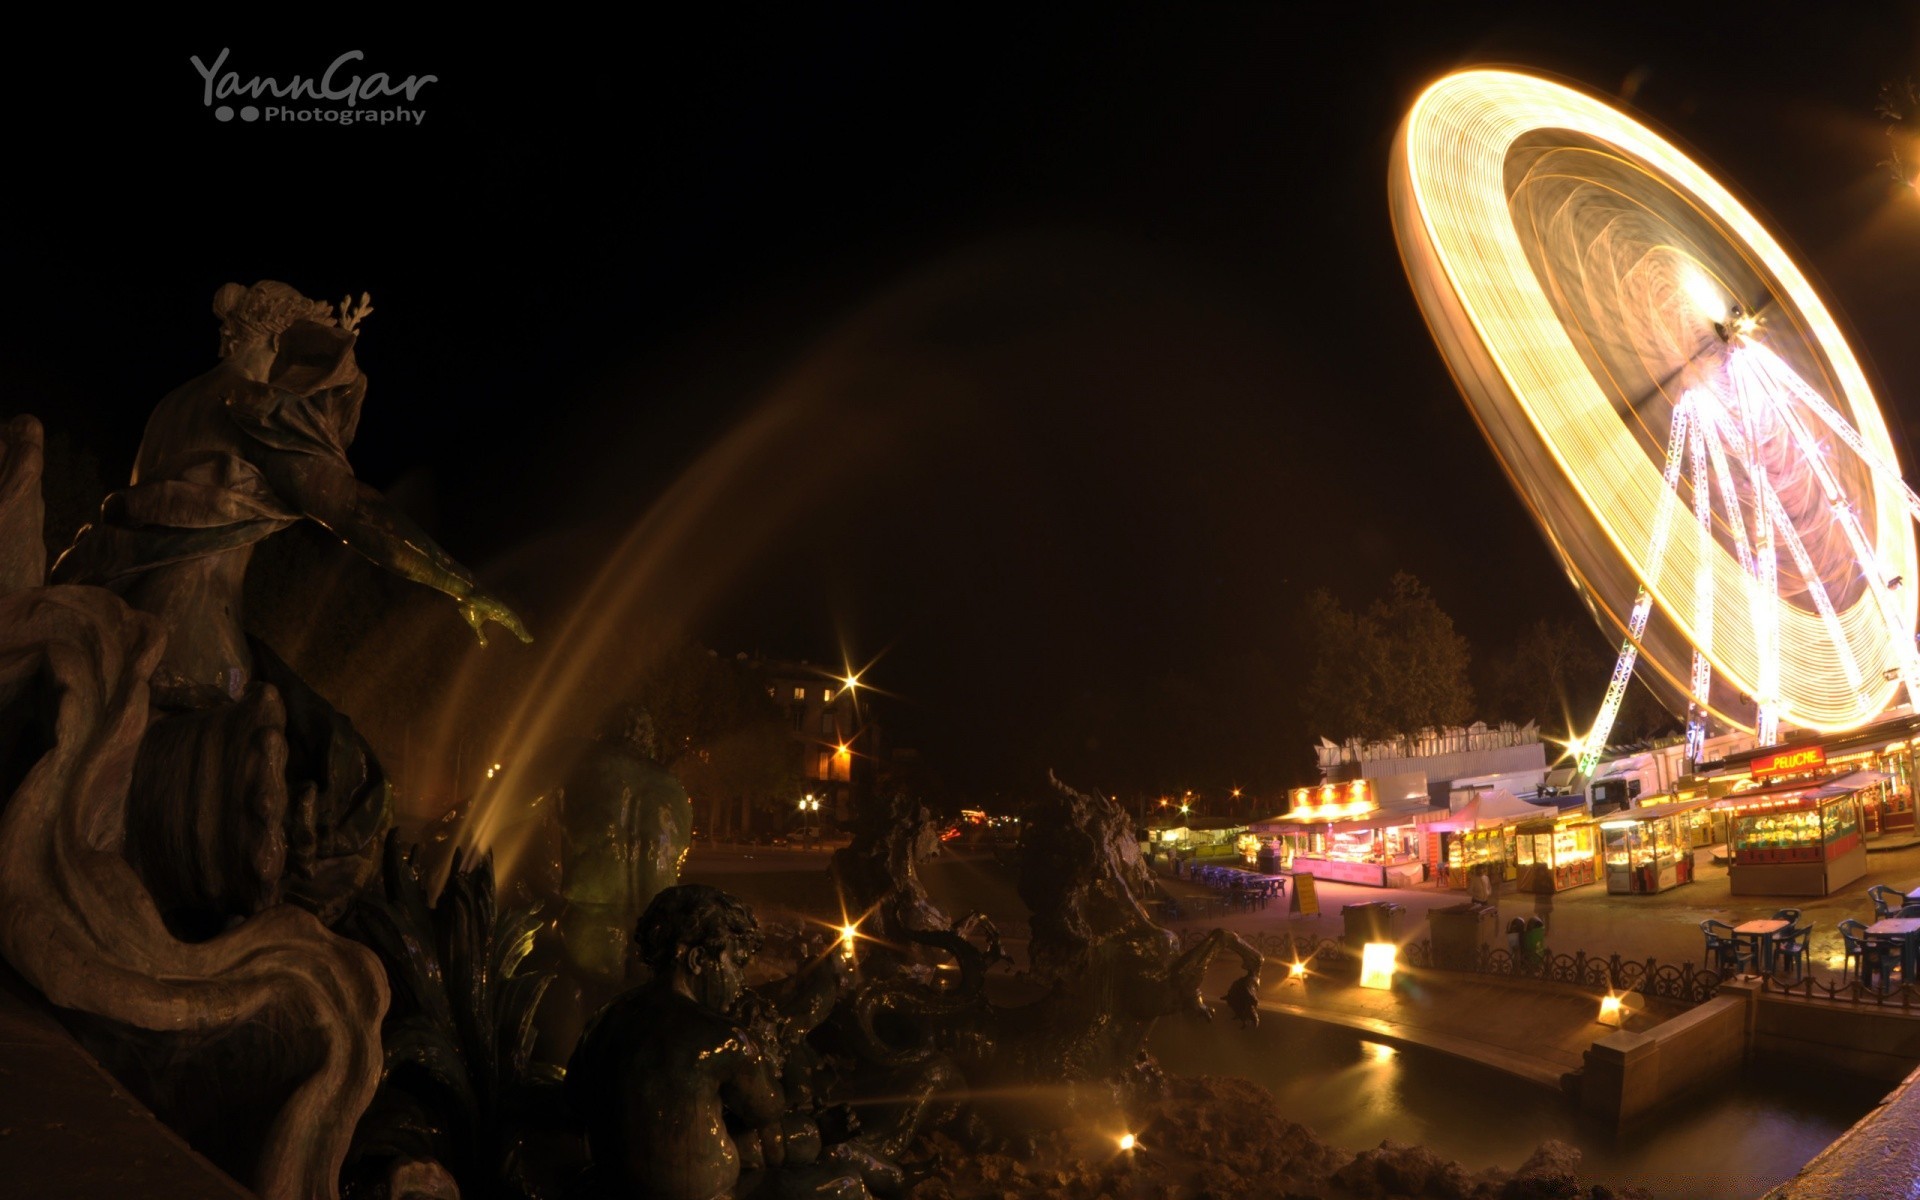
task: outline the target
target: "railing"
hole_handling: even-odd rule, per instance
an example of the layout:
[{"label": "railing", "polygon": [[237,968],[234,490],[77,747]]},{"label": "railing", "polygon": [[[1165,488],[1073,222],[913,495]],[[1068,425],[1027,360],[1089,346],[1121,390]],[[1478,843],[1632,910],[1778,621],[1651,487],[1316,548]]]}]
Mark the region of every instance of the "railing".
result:
[{"label": "railing", "polygon": [[1826,982],[1809,975],[1798,978],[1771,975],[1762,978],[1763,993],[1799,1000],[1859,1006],[1870,1004],[1878,1008],[1897,1008],[1906,1014],[1920,1008],[1920,987],[1905,983],[1885,988],[1877,988],[1857,978]]},{"label": "railing", "polygon": [[1316,748],[1319,765],[1324,771],[1342,765],[1405,758],[1433,757],[1446,754],[1501,749],[1537,743],[1540,739],[1536,723],[1530,722],[1521,727],[1507,722],[1492,728],[1479,723],[1473,726],[1423,730],[1415,735],[1371,741],[1353,738],[1337,745],[1324,739]]},{"label": "railing", "polygon": [[[1602,994],[1635,992],[1690,1007],[1714,998],[1722,981],[1716,972],[1685,963],[1678,966],[1618,955],[1555,954],[1547,950],[1538,955],[1482,945],[1471,969],[1473,973],[1569,985]],[[1348,961],[1353,956],[1341,939],[1289,933],[1241,934],[1267,959],[1283,962],[1323,960],[1332,963]],[[1401,945],[1398,957],[1406,966],[1433,969],[1432,943],[1424,938]],[[1182,950],[1196,944],[1207,935],[1204,929],[1189,927],[1178,930]]]}]

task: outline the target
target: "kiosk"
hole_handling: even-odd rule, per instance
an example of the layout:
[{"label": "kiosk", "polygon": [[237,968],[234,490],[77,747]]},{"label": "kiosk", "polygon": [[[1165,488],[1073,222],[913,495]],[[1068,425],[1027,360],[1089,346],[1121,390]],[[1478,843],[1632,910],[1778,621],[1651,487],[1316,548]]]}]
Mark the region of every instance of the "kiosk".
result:
[{"label": "kiosk", "polygon": [[1730,810],[1730,892],[1740,895],[1824,896],[1866,875],[1866,854],[1861,831],[1860,798],[1855,791],[1837,791],[1830,786],[1773,794],[1730,797],[1720,802]]},{"label": "kiosk", "polygon": [[1517,890],[1533,893],[1549,893],[1597,882],[1595,859],[1595,825],[1583,815],[1540,818],[1518,822],[1513,826]]},{"label": "kiosk", "polygon": [[1655,809],[1637,809],[1611,815],[1599,824],[1607,889],[1611,894],[1644,894],[1660,892],[1693,881],[1693,855],[1683,827],[1684,805],[1668,805]]}]

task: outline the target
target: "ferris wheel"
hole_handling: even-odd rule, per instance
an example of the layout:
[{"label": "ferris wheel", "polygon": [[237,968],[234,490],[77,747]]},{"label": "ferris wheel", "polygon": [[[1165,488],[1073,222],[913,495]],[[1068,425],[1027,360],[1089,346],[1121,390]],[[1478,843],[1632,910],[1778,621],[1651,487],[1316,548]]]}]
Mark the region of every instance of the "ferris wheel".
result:
[{"label": "ferris wheel", "polygon": [[1622,639],[1616,667],[1593,727],[1574,743],[1582,776],[1595,767],[1636,666],[1667,703],[1688,713],[1688,755],[1698,761],[1711,722],[1777,742],[1782,721],[1827,733],[1858,727],[1884,712],[1901,688],[1920,701],[1914,521],[1920,500],[1903,480],[1875,398],[1833,318],[1791,259],[1746,208],[1687,155],[1634,119],[1579,91],[1523,73],[1475,69],[1444,77],[1419,97],[1401,126],[1392,160],[1390,195],[1397,239],[1419,305],[1482,430],[1595,616]]}]

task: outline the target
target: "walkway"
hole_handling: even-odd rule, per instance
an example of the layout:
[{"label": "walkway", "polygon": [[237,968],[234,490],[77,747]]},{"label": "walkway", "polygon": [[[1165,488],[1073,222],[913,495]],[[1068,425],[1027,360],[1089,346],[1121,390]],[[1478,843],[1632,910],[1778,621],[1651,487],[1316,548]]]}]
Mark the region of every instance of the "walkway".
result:
[{"label": "walkway", "polygon": [[[1306,980],[1289,980],[1283,970],[1273,970],[1261,988],[1261,1009],[1354,1028],[1387,1040],[1414,1044],[1478,1062],[1558,1091],[1562,1074],[1581,1067],[1585,1050],[1612,1030],[1599,1024],[1597,998],[1577,990],[1446,971],[1405,971],[1398,974],[1392,990],[1360,988],[1352,978],[1312,973]],[[1646,1014],[1633,1016],[1629,1028],[1648,1028],[1678,1010],[1659,1005]]]}]

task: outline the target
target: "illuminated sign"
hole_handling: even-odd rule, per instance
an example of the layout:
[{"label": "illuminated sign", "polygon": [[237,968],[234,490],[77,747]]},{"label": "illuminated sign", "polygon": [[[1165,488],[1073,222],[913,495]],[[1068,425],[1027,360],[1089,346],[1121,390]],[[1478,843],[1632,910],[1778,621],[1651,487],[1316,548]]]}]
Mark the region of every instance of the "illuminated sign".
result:
[{"label": "illuminated sign", "polygon": [[1378,805],[1372,800],[1370,781],[1359,779],[1342,784],[1323,783],[1316,788],[1302,787],[1291,790],[1289,816],[1299,819],[1333,820],[1363,816],[1375,810]]},{"label": "illuminated sign", "polygon": [[1790,750],[1780,751],[1766,757],[1753,759],[1750,765],[1750,776],[1756,779],[1803,773],[1824,766],[1826,762],[1824,750],[1820,745]]}]

